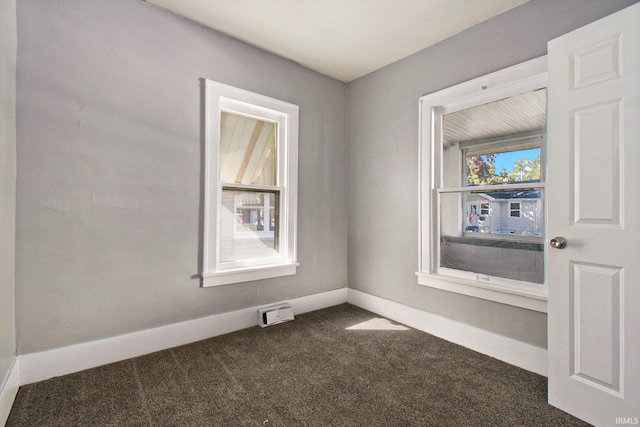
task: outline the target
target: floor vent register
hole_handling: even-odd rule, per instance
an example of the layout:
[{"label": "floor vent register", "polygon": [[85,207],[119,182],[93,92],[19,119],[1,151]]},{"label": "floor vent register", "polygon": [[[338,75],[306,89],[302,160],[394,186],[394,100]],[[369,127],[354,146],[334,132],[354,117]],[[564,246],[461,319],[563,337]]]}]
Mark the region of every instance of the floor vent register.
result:
[{"label": "floor vent register", "polygon": [[258,323],[261,327],[265,327],[274,325],[289,321],[294,320],[294,315],[290,303],[284,303],[265,307],[258,309]]}]

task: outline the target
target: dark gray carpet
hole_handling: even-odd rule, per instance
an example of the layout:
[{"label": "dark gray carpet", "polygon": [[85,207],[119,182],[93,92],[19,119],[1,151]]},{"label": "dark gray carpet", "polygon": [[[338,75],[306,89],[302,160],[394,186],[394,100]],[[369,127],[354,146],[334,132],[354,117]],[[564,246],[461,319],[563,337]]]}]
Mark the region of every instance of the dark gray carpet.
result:
[{"label": "dark gray carpet", "polygon": [[574,426],[587,425],[546,403],[546,379],[542,377],[416,330],[350,330],[344,329],[379,316],[344,303],[339,306],[298,316],[295,321],[264,329],[257,327],[184,346],[21,387],[6,426],[354,426]]}]

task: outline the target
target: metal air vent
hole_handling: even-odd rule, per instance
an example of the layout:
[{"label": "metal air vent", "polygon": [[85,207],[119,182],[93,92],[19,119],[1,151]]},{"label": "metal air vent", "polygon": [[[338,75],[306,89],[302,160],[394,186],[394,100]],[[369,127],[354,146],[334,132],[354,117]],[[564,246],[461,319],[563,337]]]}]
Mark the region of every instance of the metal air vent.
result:
[{"label": "metal air vent", "polygon": [[274,305],[258,309],[258,324],[262,327],[270,326],[288,321],[294,320],[294,315],[290,304],[285,303]]}]

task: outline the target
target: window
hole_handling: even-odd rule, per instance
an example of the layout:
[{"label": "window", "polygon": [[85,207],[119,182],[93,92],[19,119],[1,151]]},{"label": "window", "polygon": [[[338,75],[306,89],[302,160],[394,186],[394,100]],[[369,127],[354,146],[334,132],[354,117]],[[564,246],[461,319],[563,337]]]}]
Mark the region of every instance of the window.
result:
[{"label": "window", "polygon": [[215,286],[296,274],[297,151],[298,129],[298,106],[211,81],[205,80],[205,206],[203,268],[203,286]]},{"label": "window", "polygon": [[520,203],[510,203],[510,217],[520,217]]},{"label": "window", "polygon": [[421,194],[420,209],[421,227],[418,283],[428,286],[545,312],[547,287],[544,282],[544,141],[546,117],[546,59],[535,60],[425,96],[420,99],[421,129],[420,154]]}]

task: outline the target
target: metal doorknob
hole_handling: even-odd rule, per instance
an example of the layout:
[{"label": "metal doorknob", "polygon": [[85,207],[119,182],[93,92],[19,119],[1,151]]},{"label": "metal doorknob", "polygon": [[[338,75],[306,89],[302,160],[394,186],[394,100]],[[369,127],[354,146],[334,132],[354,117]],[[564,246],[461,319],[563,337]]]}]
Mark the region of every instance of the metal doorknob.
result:
[{"label": "metal doorknob", "polygon": [[562,249],[566,247],[567,243],[566,239],[558,236],[551,239],[549,243],[551,247],[558,249]]}]

